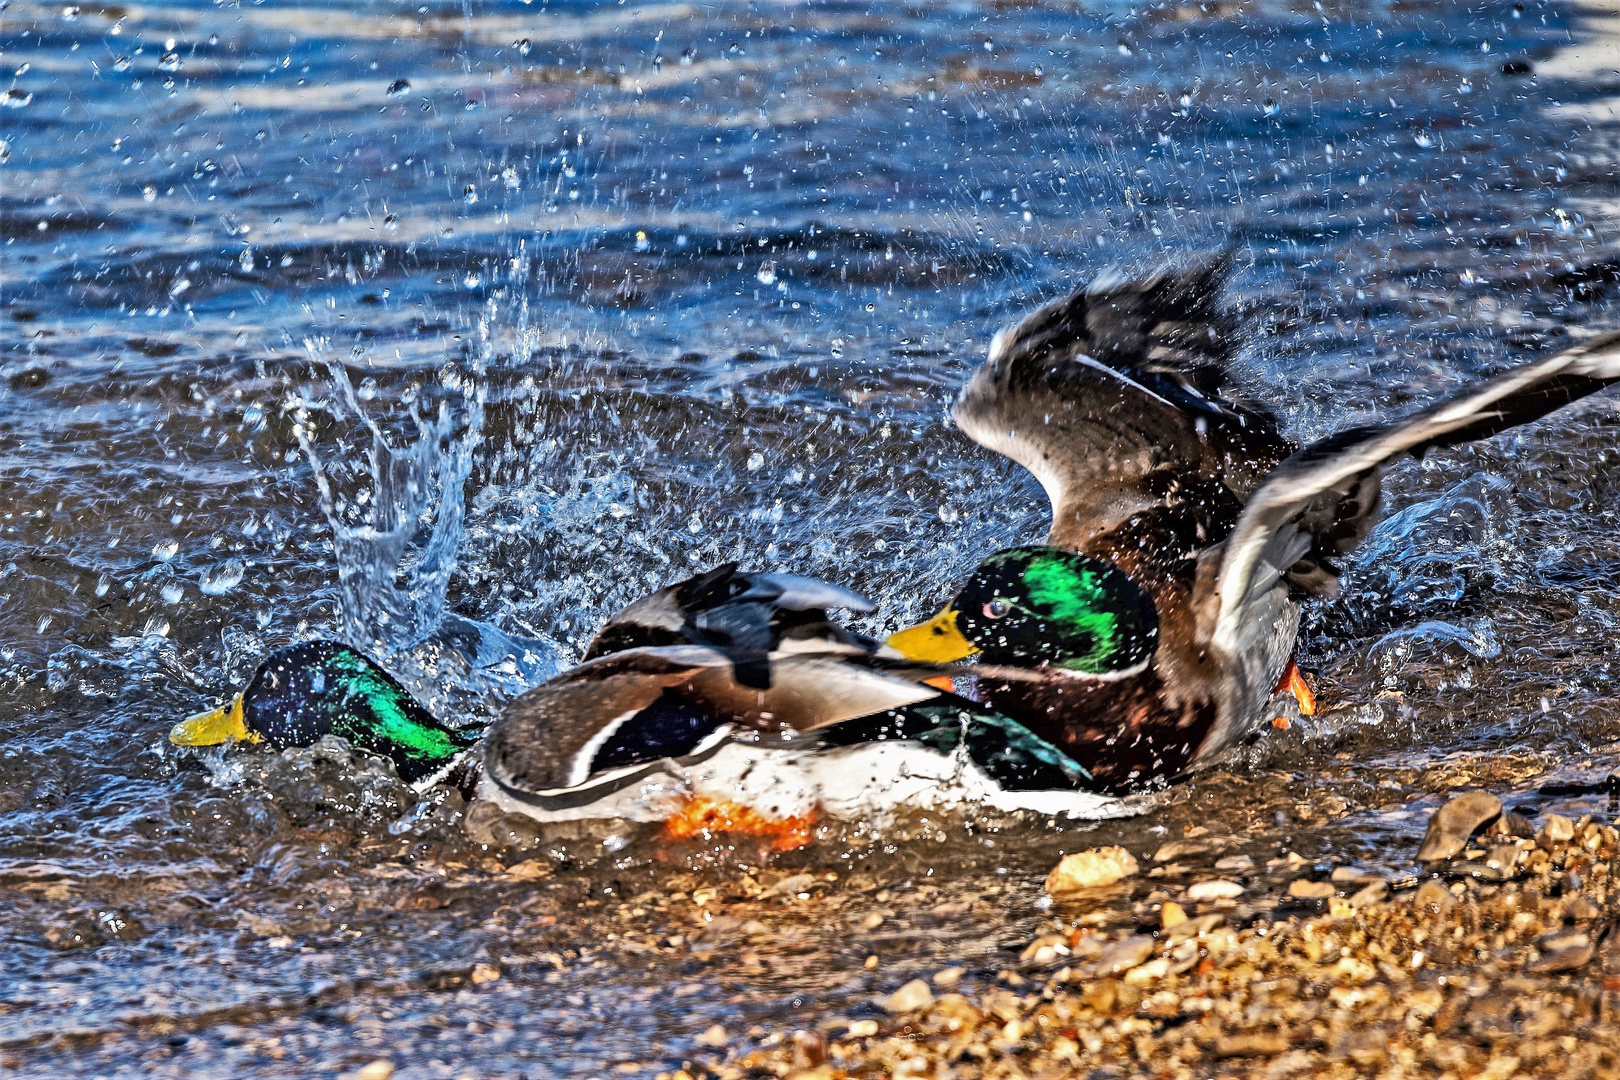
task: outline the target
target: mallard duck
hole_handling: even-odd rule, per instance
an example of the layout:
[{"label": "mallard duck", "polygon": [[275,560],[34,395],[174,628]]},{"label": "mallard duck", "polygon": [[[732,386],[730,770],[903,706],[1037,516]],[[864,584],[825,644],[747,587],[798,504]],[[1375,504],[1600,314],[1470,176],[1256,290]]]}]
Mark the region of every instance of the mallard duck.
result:
[{"label": "mallard duck", "polygon": [[179,746],[203,746],[231,742],[264,743],[277,750],[312,745],[325,735],[340,736],[357,748],[391,759],[402,781],[425,788],[448,773],[473,744],[476,738],[443,726],[390,674],[353,648],[334,641],[313,640],[278,651],[265,660],[247,686],[225,706],[187,718],[170,729],[169,740]]},{"label": "mallard duck", "polygon": [[541,820],[612,817],[668,822],[675,831],[715,825],[802,838],[805,824],[823,812],[845,817],[876,810],[966,802],[1093,816],[1107,814],[1112,800],[1089,791],[1086,770],[1003,715],[926,681],[966,674],[970,669],[906,661],[897,652],[831,621],[829,610],[871,611],[871,601],[844,588],[796,575],[742,572],[730,563],[639,600],[614,616],[591,642],[584,663],[511,701],[487,735],[481,797]]},{"label": "mallard duck", "polygon": [[1400,456],[1486,437],[1542,416],[1620,379],[1620,335],[1601,336],[1554,356],[1504,372],[1392,423],[1353,428],[1294,451],[1279,435],[1270,415],[1233,394],[1224,366],[1232,337],[1217,309],[1223,267],[1212,264],[1134,281],[1107,278],[1039,309],[993,339],[987,360],[961,390],[951,413],[965,435],[1029,469],[1051,499],[1052,524],[1044,545],[1009,549],[986,558],[937,617],[887,638],[892,648],[915,660],[948,663],[972,658],[1026,675],[1014,680],[986,672],[960,686],[971,698],[1014,720],[1088,770],[1101,790],[1127,792],[1208,762],[1275,714],[1270,702],[1280,683],[1305,693],[1292,657],[1302,598],[1335,593],[1339,575],[1332,561],[1364,539],[1378,518],[1381,471]]}]

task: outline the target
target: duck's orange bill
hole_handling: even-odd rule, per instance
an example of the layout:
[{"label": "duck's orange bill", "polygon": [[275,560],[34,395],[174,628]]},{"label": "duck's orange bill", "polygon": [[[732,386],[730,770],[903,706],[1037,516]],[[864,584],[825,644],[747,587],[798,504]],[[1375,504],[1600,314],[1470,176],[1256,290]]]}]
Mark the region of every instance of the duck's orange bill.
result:
[{"label": "duck's orange bill", "polygon": [[1316,701],[1313,693],[1296,663],[1291,659],[1273,694],[1280,693],[1286,690],[1294,696],[1302,716],[1313,716],[1316,711]]},{"label": "duck's orange bill", "polygon": [[770,838],[772,850],[784,851],[808,845],[811,840],[811,831],[819,816],[815,812],[779,819],[769,818],[750,808],[728,800],[712,800],[698,795],[692,798],[678,811],[665,821],[663,833],[667,839],[686,839],[706,833],[725,832]]}]

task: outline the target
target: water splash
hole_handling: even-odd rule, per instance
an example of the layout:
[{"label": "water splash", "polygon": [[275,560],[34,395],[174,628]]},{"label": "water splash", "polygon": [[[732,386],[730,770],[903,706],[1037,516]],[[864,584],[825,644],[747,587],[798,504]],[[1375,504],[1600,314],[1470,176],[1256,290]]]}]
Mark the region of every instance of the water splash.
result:
[{"label": "water splash", "polygon": [[[447,609],[447,590],[456,571],[464,533],[466,484],[472,475],[484,427],[486,392],[483,381],[492,353],[486,319],[479,331],[484,345],[468,378],[448,365],[441,373],[441,383],[449,395],[429,418],[413,400],[409,414],[416,436],[399,447],[364,408],[344,365],[327,357],[325,340],[306,340],[308,354],[326,369],[334,393],[314,402],[294,395],[283,408],[295,418],[294,434],[311,464],[338,568],[340,633],[343,639],[382,661],[436,714],[448,722],[490,712],[498,702],[560,671],[560,647],[544,637],[511,634],[491,624],[466,618]],[[364,481],[354,503],[340,494],[316,444],[311,422],[317,410],[338,422],[359,422],[369,436]],[[450,402],[459,395],[460,415]]]}]

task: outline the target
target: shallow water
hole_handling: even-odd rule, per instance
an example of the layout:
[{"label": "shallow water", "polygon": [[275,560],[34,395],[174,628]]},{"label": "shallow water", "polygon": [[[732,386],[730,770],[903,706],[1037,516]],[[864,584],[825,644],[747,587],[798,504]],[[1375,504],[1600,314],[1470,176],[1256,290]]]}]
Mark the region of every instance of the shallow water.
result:
[{"label": "shallow water", "polygon": [[[1142,853],[1200,826],[1235,835],[1263,878],[1278,855],[1403,868],[1438,792],[1469,782],[1516,793],[1509,803],[1614,814],[1604,797],[1569,794],[1620,764],[1613,680],[1620,428],[1611,394],[1499,439],[1397,467],[1385,488],[1393,515],[1351,561],[1343,597],[1309,611],[1302,646],[1326,711],[1151,803],[1142,817],[1098,825],[980,817],[824,825],[815,845],[784,855],[739,842],[684,846],[614,823],[511,837],[452,799],[419,803],[378,767],[336,753],[176,755],[163,741],[170,722],[238,686],[266,652],[307,634],[343,632],[373,645],[441,715],[475,725],[514,690],[571,661],[606,613],[651,588],[727,558],[830,577],[880,599],[879,631],[928,612],[986,551],[1045,531],[1040,489],[946,424],[948,399],[1001,324],[1100,270],[1231,248],[1249,333],[1241,374],[1300,439],[1403,407],[1617,321],[1614,18],[1557,4],[886,5],[836,3],[72,6],[12,1],[0,20],[9,84],[0,103],[1,250],[0,791],[0,1061],[26,1075],[319,1075],[389,1057],[405,1076],[650,1074],[726,1052],[694,1041],[718,1023],[735,1050],[755,1025],[812,1027],[870,1012],[872,996],[952,963],[987,980],[1053,915],[1124,922],[1158,878],[1048,912],[1038,883],[1059,852],[1114,841]],[[761,900],[759,890],[799,872],[818,884]],[[396,454],[373,463],[370,417]]]}]

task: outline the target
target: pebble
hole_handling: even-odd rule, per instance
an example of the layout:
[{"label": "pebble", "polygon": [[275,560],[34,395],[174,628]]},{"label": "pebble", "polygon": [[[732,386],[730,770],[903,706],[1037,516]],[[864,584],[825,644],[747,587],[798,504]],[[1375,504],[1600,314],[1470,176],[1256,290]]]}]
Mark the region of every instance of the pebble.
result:
[{"label": "pebble", "polygon": [[1195,902],[1231,898],[1241,895],[1244,891],[1242,886],[1232,881],[1221,879],[1210,879],[1193,884],[1187,891],[1188,898]]},{"label": "pebble", "polygon": [[891,995],[880,1002],[882,1008],[893,1015],[920,1011],[934,1004],[934,996],[928,984],[921,979],[915,979],[903,985]]},{"label": "pebble", "polygon": [[1413,905],[1420,910],[1427,908],[1439,912],[1449,909],[1453,902],[1453,896],[1443,883],[1433,878],[1419,886],[1413,898]]},{"label": "pebble", "polygon": [[788,896],[797,896],[807,893],[821,882],[813,875],[806,872],[785,877],[760,893],[759,900]]},{"label": "pebble", "polygon": [[1216,871],[1230,873],[1247,871],[1253,869],[1255,865],[1253,859],[1245,854],[1223,857],[1215,862],[1214,867]]},{"label": "pebble", "polygon": [[875,929],[882,925],[884,921],[884,916],[877,913],[871,913],[864,917],[860,925],[863,930],[870,931]]},{"label": "pebble", "polygon": [[390,1061],[379,1059],[371,1062],[351,1074],[353,1080],[388,1080],[395,1073],[395,1067]]},{"label": "pebble", "polygon": [[697,1036],[694,1041],[698,1045],[713,1048],[717,1048],[725,1046],[728,1040],[727,1032],[721,1024],[715,1024]]},{"label": "pebble", "polygon": [[1335,896],[1337,891],[1334,885],[1329,882],[1313,881],[1303,878],[1292,881],[1288,889],[1288,896],[1303,899],[1325,899]]},{"label": "pebble", "polygon": [[864,1038],[876,1035],[879,1029],[878,1023],[874,1020],[859,1020],[849,1023],[847,1030],[848,1036],[852,1038]]},{"label": "pebble", "polygon": [[958,986],[965,972],[965,967],[947,967],[935,973],[932,977],[932,982],[941,989],[950,990]]},{"label": "pebble", "polygon": [[1548,814],[1538,837],[1543,840],[1546,846],[1562,842],[1567,842],[1574,838],[1574,824],[1570,818],[1557,814]]},{"label": "pebble", "polygon": [[550,877],[554,871],[549,860],[529,859],[515,864],[505,869],[505,876],[510,879],[518,881],[535,881]]},{"label": "pebble", "polygon": [[1167,901],[1162,906],[1160,914],[1161,927],[1166,930],[1171,929],[1187,921],[1188,916],[1184,908],[1179,904],[1172,901]]},{"label": "pebble", "polygon": [[1208,854],[1213,850],[1209,844],[1195,841],[1169,841],[1160,847],[1153,856],[1153,861],[1161,863],[1168,863],[1180,858]]},{"label": "pebble", "polygon": [[1045,882],[1045,890],[1051,894],[1111,885],[1138,872],[1138,865],[1134,857],[1123,847],[1109,846],[1066,855],[1049,874]]},{"label": "pebble", "polygon": [[1381,902],[1388,898],[1390,891],[1389,885],[1381,880],[1375,880],[1365,885],[1350,897],[1349,903],[1352,908],[1359,909]]},{"label": "pebble", "polygon": [[1502,813],[1502,802],[1497,796],[1483,791],[1473,791],[1451,799],[1438,809],[1431,818],[1417,857],[1419,862],[1433,862],[1452,858],[1463,851],[1474,832],[1496,819]]},{"label": "pebble", "polygon": [[1148,935],[1132,935],[1106,948],[1097,962],[1097,972],[1102,975],[1112,975],[1121,973],[1142,964],[1152,955],[1156,941]]}]

